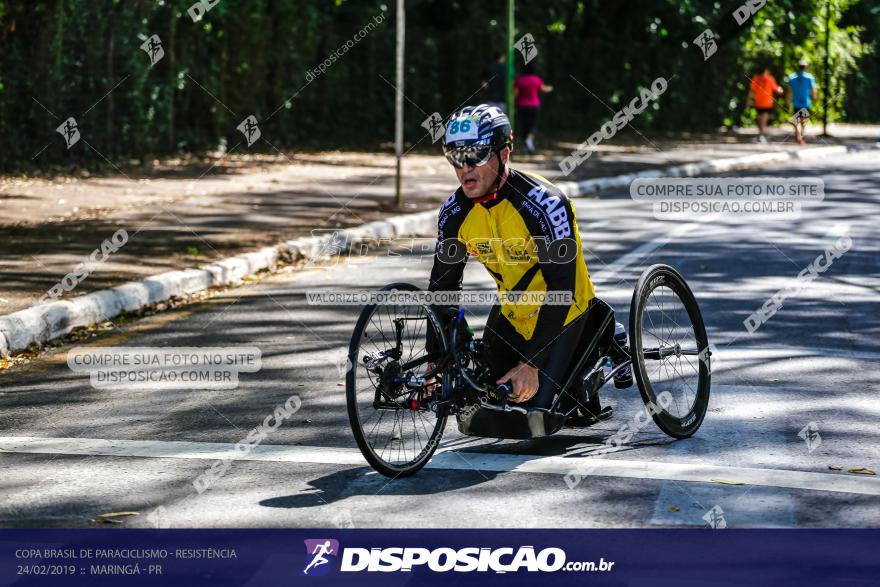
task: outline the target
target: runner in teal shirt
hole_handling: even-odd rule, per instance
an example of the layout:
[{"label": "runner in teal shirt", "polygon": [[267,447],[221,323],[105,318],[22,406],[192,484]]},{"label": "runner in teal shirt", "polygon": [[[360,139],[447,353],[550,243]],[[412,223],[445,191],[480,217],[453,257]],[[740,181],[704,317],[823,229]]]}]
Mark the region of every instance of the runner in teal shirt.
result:
[{"label": "runner in teal shirt", "polygon": [[793,105],[794,115],[791,120],[795,130],[795,139],[798,144],[805,144],[804,133],[806,121],[811,116],[810,109],[817,96],[817,86],[815,78],[810,73],[806,72],[807,64],[806,60],[801,60],[798,65],[798,71],[790,75],[786,80],[788,86],[787,97],[789,104]]}]

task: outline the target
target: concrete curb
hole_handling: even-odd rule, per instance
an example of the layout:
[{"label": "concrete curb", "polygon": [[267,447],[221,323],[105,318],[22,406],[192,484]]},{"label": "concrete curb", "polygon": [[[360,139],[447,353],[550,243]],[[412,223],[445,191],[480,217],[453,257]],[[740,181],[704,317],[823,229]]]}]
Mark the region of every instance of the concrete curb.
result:
[{"label": "concrete curb", "polygon": [[[318,260],[330,257],[352,245],[369,244],[382,239],[432,234],[436,227],[437,211],[403,215],[368,223],[355,228],[329,232],[325,235],[299,238],[271,247],[225,259],[201,268],[167,272],[138,281],[99,291],[68,301],[49,302],[0,317],[0,357],[25,350],[33,343],[43,343],[70,333],[75,327],[83,327],[109,320],[125,311],[134,311],[177,296],[195,293],[212,287],[235,284],[243,278],[274,267],[280,258]],[[583,196],[604,190],[626,187],[637,178],[668,177],[686,177],[766,165],[798,159],[808,159],[864,150],[880,148],[880,143],[870,143],[856,147],[836,146],[805,149],[794,152],[763,153],[734,158],[722,159],[577,182],[556,182],[571,197]]]},{"label": "concrete curb", "polygon": [[306,237],[288,241],[274,247],[267,247],[255,252],[238,255],[197,269],[166,272],[138,281],[99,291],[68,301],[47,302],[33,307],[0,317],[0,355],[5,357],[24,350],[34,343],[43,343],[70,333],[72,329],[107,321],[125,311],[134,311],[177,296],[195,293],[216,286],[236,284],[243,278],[274,267],[280,258],[318,260],[332,256],[350,245],[367,244],[380,240],[428,233],[436,227],[437,211],[430,211],[371,222],[355,228],[331,232],[319,237]]}]

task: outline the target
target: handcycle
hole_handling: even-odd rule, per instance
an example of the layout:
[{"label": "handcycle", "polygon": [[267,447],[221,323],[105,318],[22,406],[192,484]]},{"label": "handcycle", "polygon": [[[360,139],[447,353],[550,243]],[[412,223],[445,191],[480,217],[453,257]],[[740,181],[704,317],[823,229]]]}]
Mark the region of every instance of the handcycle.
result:
[{"label": "handcycle", "polygon": [[[640,394],[658,428],[675,439],[689,438],[700,428],[707,410],[710,390],[710,349],[703,320],[695,296],[680,273],[668,265],[658,264],[645,269],[637,282],[630,305],[628,345],[615,337],[614,310],[599,298],[592,299],[583,319],[588,320],[568,371],[569,375],[549,409],[523,407],[509,402],[510,387],[493,383],[483,357],[483,345],[465,321],[463,308],[445,315],[428,304],[370,304],[363,308],[350,341],[346,379],[347,410],[355,441],[369,464],[380,474],[394,478],[412,475],[426,465],[436,451],[450,416],[455,416],[461,433],[486,438],[519,439],[539,438],[559,432],[619,371],[631,367]],[[408,283],[390,283],[379,292],[418,292],[420,288]],[[427,329],[432,329],[437,348],[428,353],[425,343]],[[591,424],[605,418],[610,412],[592,414]]]}]

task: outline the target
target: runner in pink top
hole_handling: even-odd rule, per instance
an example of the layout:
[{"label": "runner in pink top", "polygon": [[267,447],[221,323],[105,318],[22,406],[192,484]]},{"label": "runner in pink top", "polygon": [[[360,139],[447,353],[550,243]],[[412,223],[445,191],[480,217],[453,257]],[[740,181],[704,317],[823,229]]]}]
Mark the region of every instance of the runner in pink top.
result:
[{"label": "runner in pink top", "polygon": [[539,94],[541,88],[544,84],[539,76],[532,74],[521,74],[515,78],[514,86],[516,91],[516,107],[540,107],[540,102]]},{"label": "runner in pink top", "polygon": [[552,92],[552,86],[546,85],[543,81],[535,72],[530,63],[524,67],[523,73],[517,76],[514,81],[515,103],[517,114],[516,120],[518,128],[517,136],[525,138],[526,152],[530,154],[535,152],[534,139],[540,103],[540,92]]}]

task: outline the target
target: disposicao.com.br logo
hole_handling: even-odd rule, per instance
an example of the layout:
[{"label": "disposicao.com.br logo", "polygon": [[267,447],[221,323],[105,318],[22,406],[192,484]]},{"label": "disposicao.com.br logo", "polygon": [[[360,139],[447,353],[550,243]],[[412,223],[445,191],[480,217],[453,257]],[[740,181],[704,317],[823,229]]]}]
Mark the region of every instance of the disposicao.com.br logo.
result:
[{"label": "disposicao.com.br logo", "polygon": [[328,556],[336,557],[339,552],[339,544],[338,540],[332,539],[306,539],[305,542],[306,551],[310,558],[306,566],[302,571],[302,575],[311,576],[322,576],[327,574],[331,569],[330,560]]},{"label": "disposicao.com.br logo", "polygon": [[486,547],[441,548],[405,547],[369,548],[351,547],[340,549],[338,541],[329,539],[313,539],[304,541],[310,558],[302,574],[307,576],[326,575],[331,569],[329,556],[335,557],[341,553],[339,572],[410,572],[416,567],[425,567],[432,572],[488,572],[503,573],[523,571],[534,572],[576,571],[597,572],[610,572],[615,563],[602,558],[598,561],[566,561],[566,551],[556,547],[545,548],[538,551],[532,546],[490,548]]}]

